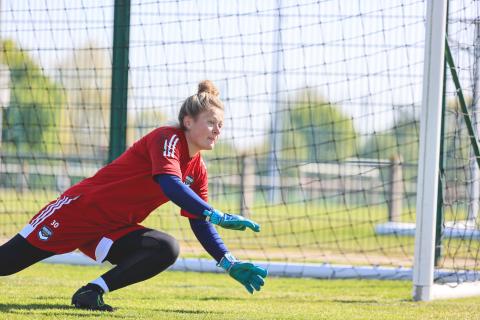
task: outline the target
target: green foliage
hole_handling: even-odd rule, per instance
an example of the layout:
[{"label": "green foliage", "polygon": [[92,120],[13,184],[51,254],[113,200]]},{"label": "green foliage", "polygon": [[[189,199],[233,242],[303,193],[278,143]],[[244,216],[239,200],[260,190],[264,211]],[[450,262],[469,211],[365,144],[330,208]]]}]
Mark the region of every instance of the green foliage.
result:
[{"label": "green foliage", "polygon": [[133,132],[133,139],[132,143],[150,132],[158,127],[162,125],[170,125],[167,121],[167,117],[163,113],[158,110],[154,109],[145,109],[141,110],[137,110],[133,113],[129,114],[128,119],[128,126]]},{"label": "green foliage", "polygon": [[[464,114],[457,98],[448,100],[446,109],[444,122],[445,124],[443,140],[444,146],[444,158],[445,164],[444,166],[445,182],[458,186],[463,184],[463,181],[468,181],[475,178],[471,177],[472,172],[470,168],[471,162],[475,158],[473,155],[473,149],[466,123],[465,118],[473,116],[472,108],[473,99],[466,95],[465,100],[470,113],[469,115]],[[470,121],[474,124],[474,119],[470,117]]]},{"label": "green foliage", "polygon": [[305,92],[294,104],[293,108],[284,115],[283,127],[282,131],[283,135],[282,142],[282,156],[284,159],[309,161],[310,162],[337,161],[356,155],[356,142],[357,136],[352,119],[341,111],[339,107],[309,92]]},{"label": "green foliage", "polygon": [[239,174],[241,171],[241,156],[234,146],[230,141],[224,141],[220,140],[215,146],[213,150],[202,153],[202,156],[206,164],[207,164],[209,177],[230,175]]},{"label": "green foliage", "polygon": [[212,159],[213,160],[229,158],[235,157],[239,155],[238,151],[232,143],[234,141],[230,140],[224,140],[220,139],[220,140],[215,146],[213,150],[207,152],[201,153],[204,158]]},{"label": "green foliage", "polygon": [[[444,146],[447,157],[449,159],[456,162],[456,167],[461,163],[468,166],[470,159],[470,154],[473,150],[471,145],[470,136],[466,125],[465,118],[472,115],[472,111],[470,111],[470,115],[465,115],[462,111],[458,99],[452,99],[447,102],[444,123],[445,123],[444,136]],[[473,100],[468,95],[465,99],[467,104],[467,108],[471,109]],[[474,124],[474,118],[469,120]]]},{"label": "green foliage", "polygon": [[413,115],[403,112],[398,114],[397,120],[393,127],[373,135],[367,140],[360,153],[362,157],[378,159],[389,159],[393,156],[400,155],[403,160],[407,162],[416,162],[418,158],[418,151],[419,133],[420,127],[419,122]]},{"label": "green foliage", "polygon": [[2,133],[3,139],[19,148],[26,145],[29,149],[41,151],[47,151],[48,145],[52,146],[55,145],[53,132],[58,120],[59,110],[64,101],[64,93],[62,88],[47,77],[29,55],[22,49],[16,46],[14,42],[10,40],[6,40],[1,43],[0,62],[8,67],[10,74],[11,85],[10,102],[6,110],[3,118]]}]

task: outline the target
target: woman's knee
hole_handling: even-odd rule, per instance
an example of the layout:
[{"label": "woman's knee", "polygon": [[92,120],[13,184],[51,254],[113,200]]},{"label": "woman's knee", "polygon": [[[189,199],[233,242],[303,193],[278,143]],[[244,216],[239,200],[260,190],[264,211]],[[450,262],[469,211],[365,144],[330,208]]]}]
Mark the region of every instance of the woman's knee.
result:
[{"label": "woman's knee", "polygon": [[178,241],[173,237],[169,237],[169,238],[165,240],[161,248],[159,248],[159,252],[170,265],[174,264],[178,257],[180,252],[180,247]]},{"label": "woman's knee", "polygon": [[172,237],[173,241],[171,243],[171,256],[172,260],[171,264],[172,264],[178,259],[180,252],[180,246],[178,242],[175,238]]},{"label": "woman's knee", "polygon": [[179,255],[180,251],[180,247],[178,241],[173,237],[165,233],[160,232],[155,230],[153,230],[145,235],[146,245],[149,249],[153,249],[158,252],[162,259],[171,265],[176,261]]}]

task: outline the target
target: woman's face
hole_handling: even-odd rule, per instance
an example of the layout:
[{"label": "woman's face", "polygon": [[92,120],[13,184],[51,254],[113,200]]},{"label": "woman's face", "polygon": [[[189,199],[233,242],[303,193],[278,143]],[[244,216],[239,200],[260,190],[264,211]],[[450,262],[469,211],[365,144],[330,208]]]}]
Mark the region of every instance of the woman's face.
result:
[{"label": "woman's face", "polygon": [[214,147],[221,132],[223,126],[224,112],[220,108],[213,107],[201,113],[195,119],[187,115],[183,119],[186,130],[185,134],[186,136],[189,148],[189,153],[191,157],[202,150],[212,150]]}]

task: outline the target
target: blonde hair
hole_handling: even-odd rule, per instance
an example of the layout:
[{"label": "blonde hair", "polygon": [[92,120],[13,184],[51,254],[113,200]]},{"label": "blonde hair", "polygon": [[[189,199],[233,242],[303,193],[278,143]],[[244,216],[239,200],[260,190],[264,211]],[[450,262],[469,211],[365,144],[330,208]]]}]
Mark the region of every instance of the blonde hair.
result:
[{"label": "blonde hair", "polygon": [[184,117],[188,115],[189,116],[195,119],[201,113],[214,107],[224,110],[224,106],[222,102],[219,97],[219,92],[213,82],[209,80],[202,80],[198,85],[198,90],[197,94],[191,96],[186,99],[183,103],[180,109],[178,117],[179,124],[180,128],[184,130],[186,129],[183,122]]}]

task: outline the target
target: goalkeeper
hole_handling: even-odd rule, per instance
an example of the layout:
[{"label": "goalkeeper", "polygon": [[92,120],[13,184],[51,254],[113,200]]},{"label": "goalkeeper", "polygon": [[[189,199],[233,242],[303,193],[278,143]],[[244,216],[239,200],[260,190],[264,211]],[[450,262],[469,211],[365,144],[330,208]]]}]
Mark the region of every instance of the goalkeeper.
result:
[{"label": "goalkeeper", "polygon": [[112,311],[112,307],[104,303],[103,294],[148,279],[165,270],[175,262],[179,254],[179,245],[173,237],[160,231],[147,228],[140,224],[153,210],[170,200],[181,207],[181,214],[189,219],[192,231],[205,249],[229,275],[239,282],[251,293],[263,286],[267,271],[259,266],[237,260],[228,250],[212,224],[228,229],[261,231],[257,223],[239,216],[220,212],[208,204],[208,188],[207,171],[201,156],[201,150],[212,150],[222,130],[224,110],[218,91],[211,81],[206,80],[199,84],[198,93],[187,98],[181,106],[178,125],[157,128],[136,142],[118,158],[98,171],[95,175],[82,181],[68,189],[57,199],[41,209],[16,236],[0,247],[0,275],[10,275],[48,257],[78,249],[98,262],[108,261],[113,264],[113,268],[76,291],[72,298],[72,304],[77,308],[93,310]]}]

